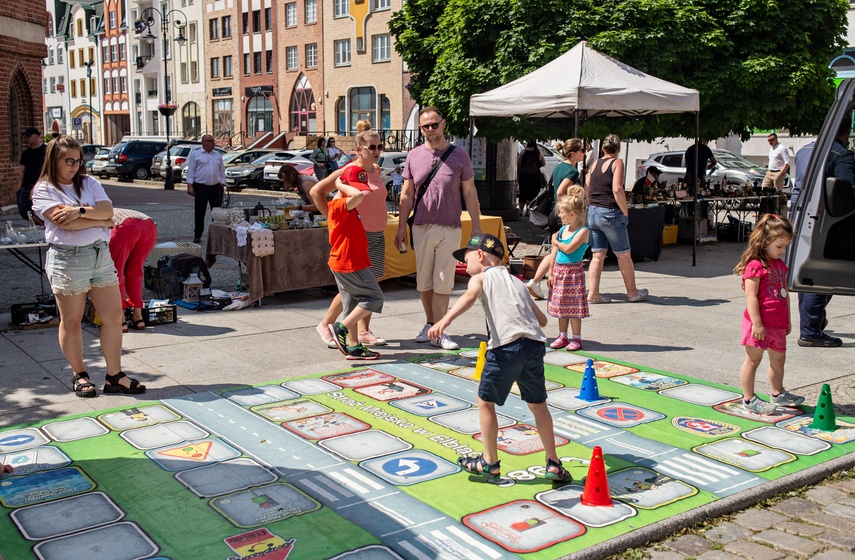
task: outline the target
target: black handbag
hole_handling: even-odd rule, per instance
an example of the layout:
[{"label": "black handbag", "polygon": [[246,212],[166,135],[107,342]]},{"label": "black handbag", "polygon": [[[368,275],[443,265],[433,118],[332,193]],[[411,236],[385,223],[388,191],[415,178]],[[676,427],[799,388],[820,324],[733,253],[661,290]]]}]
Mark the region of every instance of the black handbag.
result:
[{"label": "black handbag", "polygon": [[455,147],[452,143],[445,151],[438,162],[436,163],[420,188],[413,206],[412,213],[407,219],[410,247],[414,249],[414,244],[412,232],[412,228],[418,206],[422,199],[430,183],[438,171],[440,167],[447,159],[455,148]]}]

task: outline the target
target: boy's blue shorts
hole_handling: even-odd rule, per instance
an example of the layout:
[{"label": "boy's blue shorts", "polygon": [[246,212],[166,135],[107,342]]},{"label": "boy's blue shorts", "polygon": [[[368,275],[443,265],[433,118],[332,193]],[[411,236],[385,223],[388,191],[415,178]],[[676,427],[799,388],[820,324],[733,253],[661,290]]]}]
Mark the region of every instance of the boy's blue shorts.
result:
[{"label": "boy's blue shorts", "polygon": [[514,382],[518,384],[522,400],[531,404],[539,404],[547,400],[544,372],[545,343],[523,337],[513,342],[487,352],[485,364],[478,390],[478,396],[483,400],[500,406],[504,404]]}]

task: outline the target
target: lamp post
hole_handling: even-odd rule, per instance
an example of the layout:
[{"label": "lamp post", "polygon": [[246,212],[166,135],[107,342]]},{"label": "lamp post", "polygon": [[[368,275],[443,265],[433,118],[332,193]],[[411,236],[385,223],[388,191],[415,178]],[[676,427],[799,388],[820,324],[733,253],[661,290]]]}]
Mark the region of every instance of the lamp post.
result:
[{"label": "lamp post", "polygon": [[91,100],[92,102],[92,67],[95,62],[94,58],[85,63],[87,79],[88,82],[89,104],[88,110],[89,114],[89,144],[94,144],[93,137],[93,118]]},{"label": "lamp post", "polygon": [[[183,30],[186,25],[186,16],[179,10],[169,10],[164,12],[152,7],[142,11],[140,18],[134,23],[137,33],[144,33],[141,38],[151,45],[157,38],[152,32],[152,28],[155,24],[154,14],[158,15],[160,19],[162,46],[164,102],[158,106],[158,110],[166,118],[166,134],[167,138],[166,155],[166,174],[164,186],[164,190],[174,190],[174,178],[173,178],[169,143],[171,119],[177,108],[170,100],[171,93],[168,87],[167,53],[170,19],[179,36],[174,39],[179,46],[184,46],[188,40],[183,36]],[[180,15],[180,19],[175,17],[176,13]]]}]

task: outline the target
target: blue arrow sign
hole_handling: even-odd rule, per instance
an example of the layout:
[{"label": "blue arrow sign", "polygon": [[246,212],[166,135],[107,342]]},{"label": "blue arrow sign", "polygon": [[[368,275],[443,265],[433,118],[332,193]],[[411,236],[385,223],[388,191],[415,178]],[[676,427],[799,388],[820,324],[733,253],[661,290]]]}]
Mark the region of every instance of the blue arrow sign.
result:
[{"label": "blue arrow sign", "polygon": [[387,473],[396,476],[420,476],[427,475],[434,472],[437,468],[436,463],[428,459],[420,457],[400,457],[383,463],[382,469]]},{"label": "blue arrow sign", "polygon": [[34,441],[35,437],[30,435],[25,435],[17,435],[9,436],[0,440],[0,446],[17,446],[26,444]]}]

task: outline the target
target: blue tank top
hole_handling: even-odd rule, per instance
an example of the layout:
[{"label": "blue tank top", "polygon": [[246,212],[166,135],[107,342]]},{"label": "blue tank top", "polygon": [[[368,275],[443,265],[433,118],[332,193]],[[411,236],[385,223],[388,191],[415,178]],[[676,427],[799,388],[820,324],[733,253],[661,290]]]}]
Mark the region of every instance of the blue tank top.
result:
[{"label": "blue tank top", "polygon": [[[555,259],[556,264],[565,264],[578,263],[582,261],[585,253],[590,244],[588,243],[582,243],[576,250],[569,254],[565,253],[562,251],[558,251]],[[561,227],[558,233],[558,239],[563,243],[571,243],[575,236],[584,230],[588,229],[588,226],[584,226],[572,234],[568,239],[564,239],[563,235],[567,227],[566,225]]]}]

